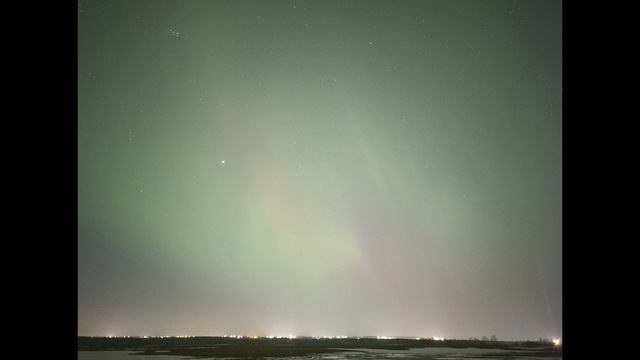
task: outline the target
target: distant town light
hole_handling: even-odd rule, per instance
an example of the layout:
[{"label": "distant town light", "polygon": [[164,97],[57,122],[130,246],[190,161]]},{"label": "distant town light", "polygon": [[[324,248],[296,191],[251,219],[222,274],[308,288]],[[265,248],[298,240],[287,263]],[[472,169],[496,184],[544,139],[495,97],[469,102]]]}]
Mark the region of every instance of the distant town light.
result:
[{"label": "distant town light", "polygon": [[561,344],[561,340],[557,338],[555,338],[552,340],[554,345],[556,346],[560,346]]}]

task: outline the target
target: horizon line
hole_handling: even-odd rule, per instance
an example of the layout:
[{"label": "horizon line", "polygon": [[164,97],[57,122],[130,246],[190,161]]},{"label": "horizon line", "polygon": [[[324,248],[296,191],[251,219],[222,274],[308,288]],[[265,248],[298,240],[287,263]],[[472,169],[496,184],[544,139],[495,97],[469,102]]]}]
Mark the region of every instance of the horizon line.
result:
[{"label": "horizon line", "polygon": [[235,335],[237,334],[230,335],[227,334],[223,335],[77,335],[77,337],[94,338],[138,338],[142,339],[161,338],[201,338],[208,337],[223,338],[246,339],[287,339],[291,340],[300,339],[361,339],[392,340],[396,339],[422,341],[424,340],[431,341],[475,341],[498,342],[553,342],[556,337],[540,337],[533,339],[505,340],[496,339],[494,340],[474,337],[462,338],[452,338],[428,336],[409,336],[405,335],[401,336],[360,335]]}]

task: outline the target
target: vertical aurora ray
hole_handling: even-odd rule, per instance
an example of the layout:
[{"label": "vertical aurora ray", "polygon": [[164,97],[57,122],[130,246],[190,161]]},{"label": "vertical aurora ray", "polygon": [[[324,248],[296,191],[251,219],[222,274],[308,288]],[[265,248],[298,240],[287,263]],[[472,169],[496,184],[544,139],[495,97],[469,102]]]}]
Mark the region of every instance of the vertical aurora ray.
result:
[{"label": "vertical aurora ray", "polygon": [[167,333],[289,333],[372,334],[461,337],[495,334],[500,338],[558,337],[562,329],[561,318],[561,59],[560,4],[552,1],[429,1],[183,1],[82,1],[79,16],[78,100],[79,326],[80,334],[135,334],[161,330]]}]

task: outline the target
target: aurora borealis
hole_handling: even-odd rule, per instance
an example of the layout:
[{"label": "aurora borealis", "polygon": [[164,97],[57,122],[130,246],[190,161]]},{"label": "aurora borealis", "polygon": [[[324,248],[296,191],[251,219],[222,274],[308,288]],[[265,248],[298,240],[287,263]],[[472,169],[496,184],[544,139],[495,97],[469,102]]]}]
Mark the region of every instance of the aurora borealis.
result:
[{"label": "aurora borealis", "polygon": [[244,1],[82,1],[78,3],[78,329],[80,335],[249,334],[360,335],[475,337],[494,335],[504,340],[562,336],[562,60],[561,1]]}]

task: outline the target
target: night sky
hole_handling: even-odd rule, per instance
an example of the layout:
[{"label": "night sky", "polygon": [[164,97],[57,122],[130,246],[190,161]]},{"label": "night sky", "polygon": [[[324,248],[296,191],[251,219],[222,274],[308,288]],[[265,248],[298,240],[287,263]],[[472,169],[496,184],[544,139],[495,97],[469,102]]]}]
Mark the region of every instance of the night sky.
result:
[{"label": "night sky", "polygon": [[561,336],[562,330],[562,46],[561,1],[87,1],[78,2],[78,335],[214,335],[219,334],[440,336],[459,339],[494,335],[503,340]]}]

